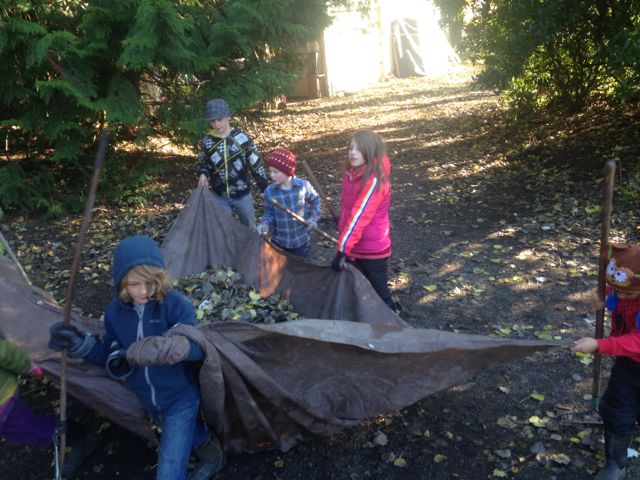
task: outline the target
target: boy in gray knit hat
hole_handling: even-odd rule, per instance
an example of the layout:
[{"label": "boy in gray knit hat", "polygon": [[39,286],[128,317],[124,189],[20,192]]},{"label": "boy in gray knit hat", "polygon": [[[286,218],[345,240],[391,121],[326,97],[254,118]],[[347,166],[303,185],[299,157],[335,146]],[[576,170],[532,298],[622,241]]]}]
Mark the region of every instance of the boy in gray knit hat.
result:
[{"label": "boy in gray knit hat", "polygon": [[212,191],[221,198],[222,204],[230,215],[234,212],[238,215],[240,222],[251,228],[255,228],[255,215],[251,190],[251,176],[263,192],[268,185],[264,167],[256,145],[249,136],[238,128],[232,128],[230,124],[231,113],[227,102],[222,99],[212,99],[207,102],[205,110],[205,119],[210,123],[211,131],[200,142],[200,151],[198,157],[197,172],[199,176],[198,186],[211,187]]}]

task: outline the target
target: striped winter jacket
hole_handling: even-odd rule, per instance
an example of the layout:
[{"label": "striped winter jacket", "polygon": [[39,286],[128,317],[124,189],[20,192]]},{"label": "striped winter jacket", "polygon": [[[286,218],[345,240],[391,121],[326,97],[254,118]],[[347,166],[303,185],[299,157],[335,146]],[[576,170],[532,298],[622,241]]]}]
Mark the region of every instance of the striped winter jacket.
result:
[{"label": "striped winter jacket", "polygon": [[372,175],[362,187],[362,177],[364,173],[364,167],[351,168],[345,172],[342,183],[341,208],[338,229],[340,233],[338,246],[338,250],[344,253],[349,258],[375,259],[386,258],[391,255],[391,249],[390,228],[388,212],[391,198],[391,192],[388,177],[391,169],[389,160],[386,156],[382,158],[384,175],[388,180],[378,187],[378,179]]},{"label": "striped winter jacket", "polygon": [[205,174],[209,179],[213,192],[221,196],[235,199],[240,198],[250,193],[251,189],[251,176],[255,180],[262,193],[268,185],[265,169],[255,144],[248,135],[237,128],[233,128],[227,136],[222,138],[212,132],[201,140],[198,160],[197,175]]}]

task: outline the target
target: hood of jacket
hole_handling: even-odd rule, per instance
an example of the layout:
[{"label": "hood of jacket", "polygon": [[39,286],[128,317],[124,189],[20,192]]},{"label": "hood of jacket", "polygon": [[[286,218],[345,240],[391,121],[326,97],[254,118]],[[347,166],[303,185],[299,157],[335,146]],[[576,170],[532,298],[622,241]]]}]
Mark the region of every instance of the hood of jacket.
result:
[{"label": "hood of jacket", "polygon": [[145,235],[139,235],[123,239],[116,248],[114,255],[112,272],[115,292],[119,292],[121,282],[129,270],[139,265],[153,265],[161,268],[165,268],[165,264],[163,256],[159,246],[154,240]]}]

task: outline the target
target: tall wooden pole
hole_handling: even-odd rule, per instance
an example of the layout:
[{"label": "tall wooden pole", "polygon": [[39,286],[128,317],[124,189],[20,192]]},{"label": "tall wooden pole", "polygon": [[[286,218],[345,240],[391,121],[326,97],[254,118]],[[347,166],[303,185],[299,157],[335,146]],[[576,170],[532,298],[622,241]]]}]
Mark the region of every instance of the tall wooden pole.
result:
[{"label": "tall wooden pole", "polygon": [[[615,174],[616,165],[614,160],[608,160],[604,167],[604,188],[601,231],[599,264],[597,294],[600,307],[596,310],[595,339],[603,338],[604,332],[604,324],[605,310],[604,305],[606,285],[606,269],[608,261],[609,240],[609,232],[612,209],[612,204]],[[593,382],[592,389],[592,404],[594,409],[597,410],[599,401],[600,391],[602,358],[601,354],[596,352],[594,356]]]},{"label": "tall wooden pole", "polygon": [[[74,294],[77,274],[82,254],[82,249],[91,220],[93,206],[95,202],[97,187],[108,144],[109,135],[105,132],[101,136],[98,148],[87,201],[85,207],[84,214],[76,246],[67,290],[63,320],[64,325],[70,325],[71,310]],[[60,476],[64,462],[66,440],[67,376],[67,350],[63,349],[61,357],[60,380],[60,399],[59,424],[58,428],[60,433],[58,447],[59,451],[56,460],[56,477]]]}]

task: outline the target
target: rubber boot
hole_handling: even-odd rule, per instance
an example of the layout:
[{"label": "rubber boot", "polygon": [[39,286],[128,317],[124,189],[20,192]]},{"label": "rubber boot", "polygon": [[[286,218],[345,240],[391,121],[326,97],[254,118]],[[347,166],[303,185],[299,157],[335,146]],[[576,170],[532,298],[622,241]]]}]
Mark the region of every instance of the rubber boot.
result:
[{"label": "rubber boot", "polygon": [[209,480],[215,477],[218,472],[223,469],[226,464],[227,459],[219,440],[215,433],[212,432],[209,436],[200,446],[195,449],[194,453],[198,461],[195,467],[189,476],[189,480]]},{"label": "rubber boot", "polygon": [[605,429],[605,447],[606,461],[604,469],[598,473],[594,480],[620,480],[624,478],[626,474],[627,458],[627,450],[631,440],[631,435],[619,435]]},{"label": "rubber boot", "polygon": [[92,430],[87,430],[75,422],[67,421],[66,445],[64,461],[61,473],[63,477],[70,477],[80,468],[86,459],[94,450],[97,444],[97,434]]}]

